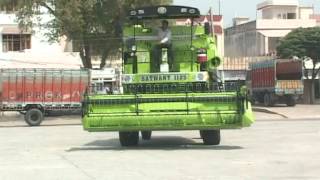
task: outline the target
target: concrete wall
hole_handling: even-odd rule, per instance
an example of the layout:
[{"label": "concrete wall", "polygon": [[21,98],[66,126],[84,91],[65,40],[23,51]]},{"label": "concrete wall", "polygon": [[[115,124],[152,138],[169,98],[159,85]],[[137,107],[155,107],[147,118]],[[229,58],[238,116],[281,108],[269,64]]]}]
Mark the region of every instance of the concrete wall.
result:
[{"label": "concrete wall", "polygon": [[13,14],[6,14],[5,12],[1,12],[0,10],[0,25],[10,25],[17,24],[16,20],[16,16]]},{"label": "concrete wall", "polygon": [[[1,32],[0,34],[0,53],[2,53],[3,49],[3,45],[2,44],[3,40],[2,37],[3,39]],[[0,33],[2,30],[0,26],[0,28]]]},{"label": "concrete wall", "polygon": [[257,5],[257,9],[262,9],[266,7],[273,6],[299,6],[299,1],[297,0],[267,0],[262,2]]},{"label": "concrete wall", "polygon": [[224,35],[223,34],[221,35],[217,35],[217,44],[218,52],[221,57],[223,57],[225,52],[224,47],[224,43],[225,43],[224,39]]},{"label": "concrete wall", "polygon": [[276,29],[279,30],[284,29],[282,30],[295,29],[300,27],[304,27],[304,28],[308,27],[312,27],[316,26],[316,20],[312,19],[272,19],[274,20],[268,19],[258,19],[257,22],[257,27],[255,28],[265,30],[267,29],[272,30]]},{"label": "concrete wall", "polygon": [[302,19],[310,19],[310,16],[314,14],[314,10],[313,7],[300,7],[299,10],[299,18]]},{"label": "concrete wall", "polygon": [[225,31],[225,56],[230,57],[248,57],[252,56],[253,57],[263,55],[265,55],[267,50],[266,41],[268,40],[263,34],[259,33],[256,29],[256,23],[257,22],[253,21],[248,23],[233,27],[227,28]]}]

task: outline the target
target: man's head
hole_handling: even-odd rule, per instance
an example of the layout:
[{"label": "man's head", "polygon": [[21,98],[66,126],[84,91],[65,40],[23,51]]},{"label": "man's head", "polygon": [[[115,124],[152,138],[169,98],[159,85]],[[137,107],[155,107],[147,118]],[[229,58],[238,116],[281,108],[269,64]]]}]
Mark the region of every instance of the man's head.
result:
[{"label": "man's head", "polygon": [[164,20],[160,23],[162,24],[161,28],[164,30],[168,29],[169,23],[167,20]]}]

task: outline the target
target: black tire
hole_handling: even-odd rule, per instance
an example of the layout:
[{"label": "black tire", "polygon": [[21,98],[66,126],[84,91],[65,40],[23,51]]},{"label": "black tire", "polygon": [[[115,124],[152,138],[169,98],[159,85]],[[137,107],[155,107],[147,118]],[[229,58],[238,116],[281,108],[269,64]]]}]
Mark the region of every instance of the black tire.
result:
[{"label": "black tire", "polygon": [[39,126],[42,122],[44,118],[43,112],[38,109],[30,109],[26,112],[25,116],[25,120],[26,122],[29,126]]},{"label": "black tire", "polygon": [[152,131],[141,131],[142,139],[145,140],[150,140],[152,135]]},{"label": "black tire", "polygon": [[254,96],[254,100],[255,98],[258,102],[259,103],[263,104],[264,102],[264,96],[260,94],[258,94]]},{"label": "black tire", "polygon": [[272,93],[270,94],[269,95],[269,101],[270,99],[269,103],[271,103],[269,105],[270,107],[274,107],[276,102],[275,97],[276,96]]},{"label": "black tire", "polygon": [[293,96],[288,96],[286,102],[287,106],[292,107],[296,106],[296,101]]},{"label": "black tire", "polygon": [[139,141],[139,131],[136,131],[132,132],[119,132],[119,138],[121,146],[126,146],[124,147],[133,146],[137,146]]},{"label": "black tire", "polygon": [[200,130],[200,135],[203,140],[203,143],[206,145],[219,145],[220,143],[221,136],[220,135],[220,130]]},{"label": "black tire", "polygon": [[264,102],[263,102],[265,107],[267,107],[271,106],[272,102],[271,104],[271,97],[267,92],[264,96]]}]

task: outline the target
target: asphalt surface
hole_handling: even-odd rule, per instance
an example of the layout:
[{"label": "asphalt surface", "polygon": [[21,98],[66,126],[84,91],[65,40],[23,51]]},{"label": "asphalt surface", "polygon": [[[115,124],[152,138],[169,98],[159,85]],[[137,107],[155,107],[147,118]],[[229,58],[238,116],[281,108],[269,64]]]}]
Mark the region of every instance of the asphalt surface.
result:
[{"label": "asphalt surface", "polygon": [[[287,119],[276,119],[272,120],[260,118],[258,113],[259,118],[252,127],[240,130],[228,130],[222,131],[222,141],[220,146],[203,146],[198,131],[155,132],[151,141],[141,141],[139,147],[133,148],[122,148],[119,143],[117,133],[90,133],[83,131],[81,126],[75,124],[79,123],[79,118],[73,115],[68,123],[55,124],[53,120],[49,120],[40,127],[31,128],[26,126],[20,121],[0,121],[0,180],[21,180],[26,179],[39,180],[50,179],[59,180],[122,179],[162,179],[182,180],[205,179],[288,179],[319,179],[320,155],[320,119],[297,119],[293,120]],[[64,119],[68,117],[55,117]]]}]

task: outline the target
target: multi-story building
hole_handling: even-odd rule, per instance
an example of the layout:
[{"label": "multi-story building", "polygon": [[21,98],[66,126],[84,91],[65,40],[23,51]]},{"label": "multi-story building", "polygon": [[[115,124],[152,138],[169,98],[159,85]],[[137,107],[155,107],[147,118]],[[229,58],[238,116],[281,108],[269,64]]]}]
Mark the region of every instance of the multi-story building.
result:
[{"label": "multi-story building", "polygon": [[317,25],[317,20],[314,14],[314,7],[306,7],[300,6],[298,0],[267,0],[257,5],[257,19],[252,21],[245,18],[235,18],[233,26],[225,29],[225,55],[229,57],[249,57],[271,55],[276,54],[276,48],[280,38],[282,38],[294,29],[301,27],[313,27]]},{"label": "multi-story building", "polygon": [[[16,15],[16,1],[12,1],[12,4],[9,6],[1,6],[0,9],[0,67],[3,68],[20,68],[18,67],[27,68],[43,67],[50,68],[79,68],[81,65],[81,60],[78,53],[74,53],[66,52],[68,49],[68,44],[64,38],[59,42],[52,43],[47,41],[47,39],[44,34],[46,30],[35,27],[32,31],[19,28]],[[43,15],[43,19],[44,21],[50,17],[46,15]]]}]

